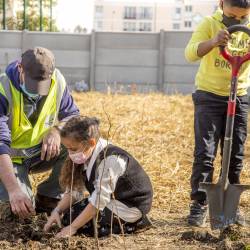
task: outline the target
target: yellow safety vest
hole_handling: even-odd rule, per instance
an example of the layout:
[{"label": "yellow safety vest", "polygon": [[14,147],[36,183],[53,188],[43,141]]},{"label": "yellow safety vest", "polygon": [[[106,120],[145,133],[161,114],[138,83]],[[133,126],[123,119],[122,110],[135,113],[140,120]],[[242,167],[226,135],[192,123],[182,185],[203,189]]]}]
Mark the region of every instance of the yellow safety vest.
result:
[{"label": "yellow safety vest", "polygon": [[24,112],[23,106],[24,106],[23,98],[23,94],[14,87],[12,83],[9,79],[6,74],[0,75],[0,93],[5,96],[8,101],[9,111],[8,113],[9,117],[8,125],[11,132],[11,157],[13,162],[20,163],[22,162],[22,159],[26,158],[25,149],[29,149],[38,145],[42,142],[44,136],[47,131],[58,122],[58,116],[60,105],[62,98],[66,85],[65,79],[57,68],[55,70],[52,77],[51,87],[43,107],[35,124],[34,127],[32,125]]}]

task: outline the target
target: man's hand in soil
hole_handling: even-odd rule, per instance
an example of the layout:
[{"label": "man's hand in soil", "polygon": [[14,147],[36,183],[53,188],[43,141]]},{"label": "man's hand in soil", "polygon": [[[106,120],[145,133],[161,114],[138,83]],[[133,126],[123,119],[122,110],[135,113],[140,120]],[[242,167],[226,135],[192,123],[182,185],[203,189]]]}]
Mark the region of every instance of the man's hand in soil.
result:
[{"label": "man's hand in soil", "polygon": [[63,238],[73,236],[77,231],[77,229],[71,225],[68,226],[63,228],[60,232],[56,234],[56,238]]},{"label": "man's hand in soil", "polygon": [[56,156],[57,156],[60,154],[60,150],[61,140],[59,132],[56,128],[51,128],[48,133],[47,133],[43,139],[43,142],[41,154],[41,160],[45,160],[45,154],[46,156],[46,161],[48,161]]},{"label": "man's hand in soil", "polygon": [[51,215],[48,219],[48,220],[43,229],[46,232],[48,232],[53,224],[55,223],[61,228],[62,228],[61,219],[61,217],[59,213],[55,210],[51,213]]},{"label": "man's hand in soil", "polygon": [[31,201],[27,195],[20,189],[16,189],[18,190],[14,190],[11,192],[9,192],[9,199],[12,211],[15,214],[22,218],[27,218],[35,214],[35,211]]}]

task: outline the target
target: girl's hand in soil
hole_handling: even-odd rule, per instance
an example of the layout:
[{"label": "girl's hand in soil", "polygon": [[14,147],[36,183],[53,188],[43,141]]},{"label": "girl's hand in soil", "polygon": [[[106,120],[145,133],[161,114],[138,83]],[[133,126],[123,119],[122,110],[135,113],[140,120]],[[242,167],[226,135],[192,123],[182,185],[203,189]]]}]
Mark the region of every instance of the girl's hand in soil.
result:
[{"label": "girl's hand in soil", "polygon": [[68,226],[63,228],[60,232],[56,234],[56,238],[63,238],[73,236],[77,231],[77,229],[71,225]]},{"label": "girl's hand in soil", "polygon": [[46,232],[48,232],[52,225],[55,223],[61,228],[62,228],[61,219],[61,217],[59,213],[57,212],[59,211],[54,210],[51,214],[51,215],[48,219],[47,223],[45,225],[43,230]]}]

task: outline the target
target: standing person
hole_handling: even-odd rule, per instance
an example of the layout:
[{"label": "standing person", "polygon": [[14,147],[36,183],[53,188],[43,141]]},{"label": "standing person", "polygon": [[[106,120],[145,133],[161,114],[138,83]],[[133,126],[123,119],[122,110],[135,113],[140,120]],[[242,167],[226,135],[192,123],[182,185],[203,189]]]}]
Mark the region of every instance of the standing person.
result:
[{"label": "standing person", "polygon": [[[229,51],[235,56],[238,52],[240,56],[248,52],[249,44],[249,37],[245,34],[241,32],[230,35],[226,29],[232,25],[239,24],[245,24],[249,26],[250,0],[220,0],[220,8],[212,16],[206,17],[204,19],[193,34],[185,50],[185,55],[188,61],[194,61],[201,60],[199,69],[196,78],[196,91],[192,95],[194,106],[194,122],[195,140],[194,159],[191,180],[191,197],[190,214],[188,218],[188,224],[196,226],[204,226],[206,221],[207,212],[208,208],[206,194],[203,190],[199,189],[199,182],[212,182],[214,168],[213,163],[217,152],[217,148],[220,140],[221,152],[222,155],[227,112],[227,106],[228,96],[230,92],[231,72],[231,68],[228,62],[220,55],[218,46],[222,45],[226,46],[230,39]],[[247,89],[249,86],[248,76],[250,68],[249,63],[245,63],[242,67],[239,75],[236,112],[233,135],[233,141],[228,178],[231,184],[236,184],[240,183],[240,174],[243,166],[244,146],[247,134],[247,125],[248,103]],[[242,223],[242,219],[238,209],[237,216],[237,222]]]},{"label": "standing person", "polygon": [[[50,211],[61,196],[61,191],[58,178],[59,178],[60,170],[67,156],[66,150],[61,147],[61,139],[58,130],[54,126],[66,121],[71,117],[79,114],[79,110],[75,105],[67,87],[63,76],[58,69],[55,68],[55,58],[50,50],[40,47],[27,50],[22,54],[21,61],[15,61],[8,66],[5,73],[0,78],[0,189],[0,201],[4,202],[9,201],[13,212],[19,216],[25,218],[35,212],[35,206],[37,211]],[[50,176],[45,181],[38,185],[36,198],[34,199],[30,182],[28,176],[30,172],[36,172],[47,171],[52,168]]]},{"label": "standing person", "polygon": [[[93,225],[90,221],[96,214],[98,217],[98,236],[104,236],[111,233],[111,227],[113,233],[121,233],[120,223],[124,225],[124,233],[131,233],[137,230],[145,228],[151,225],[146,215],[151,210],[153,192],[150,180],[148,176],[138,162],[130,154],[100,137],[98,128],[99,122],[96,118],[82,117],[77,117],[71,119],[66,123],[61,132],[62,142],[68,150],[69,156],[62,170],[60,181],[66,192],[64,196],[50,216],[44,228],[45,232],[49,230],[53,223],[58,223],[61,227],[61,214],[65,213],[62,221],[65,227],[57,234],[57,237],[67,237],[79,232],[92,236],[94,235],[94,229]],[[85,187],[91,195],[87,198],[74,204],[72,208],[72,222],[70,225],[70,216],[69,211],[71,195],[71,186],[73,186],[72,190],[82,193]],[[75,195],[73,202],[77,201],[81,195]]]}]

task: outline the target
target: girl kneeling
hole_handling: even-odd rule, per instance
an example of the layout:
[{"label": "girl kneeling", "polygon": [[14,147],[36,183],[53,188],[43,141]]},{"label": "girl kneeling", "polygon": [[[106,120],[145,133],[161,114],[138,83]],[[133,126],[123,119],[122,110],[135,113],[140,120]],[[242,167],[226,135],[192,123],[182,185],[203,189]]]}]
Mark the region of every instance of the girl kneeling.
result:
[{"label": "girl kneeling", "polygon": [[[61,186],[66,190],[62,199],[51,214],[44,228],[45,232],[49,230],[53,223],[57,223],[61,228],[61,223],[65,226],[57,235],[57,237],[65,237],[73,235],[77,232],[92,236],[97,233],[99,237],[107,235],[111,233],[131,233],[149,227],[151,224],[146,215],[151,210],[153,192],[151,183],[148,176],[136,160],[126,151],[114,145],[100,137],[99,130],[99,122],[97,118],[81,117],[74,117],[67,122],[61,131],[62,144],[68,149],[69,156],[62,170],[60,180]],[[83,199],[82,196],[84,189],[88,191],[90,197]],[[97,223],[92,223],[92,218],[96,218],[93,221]],[[74,205],[70,208],[73,201]]]}]

